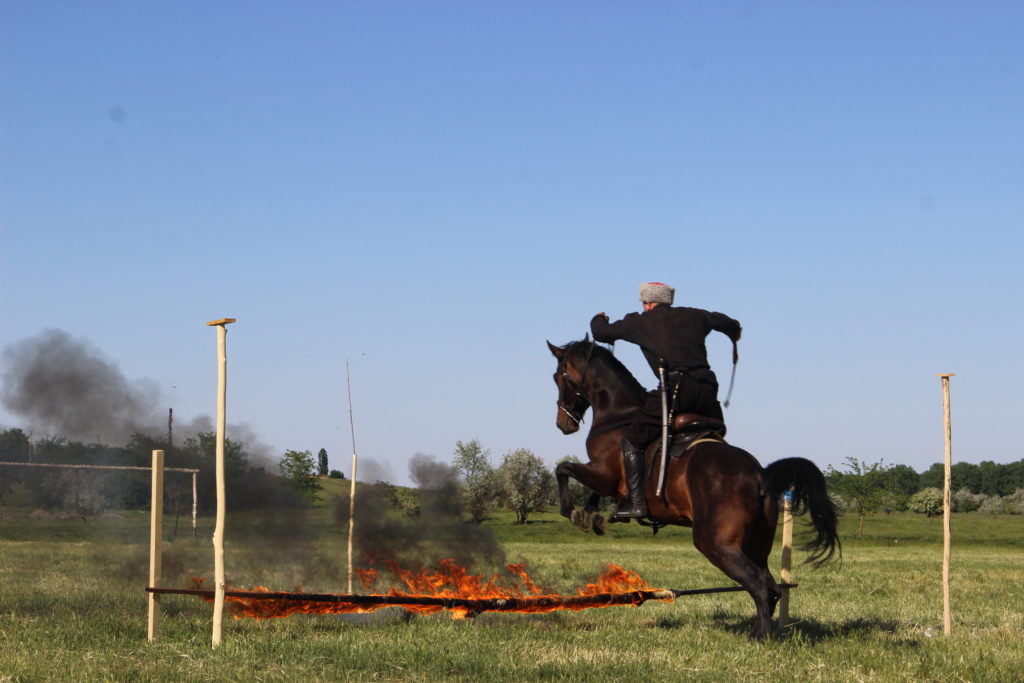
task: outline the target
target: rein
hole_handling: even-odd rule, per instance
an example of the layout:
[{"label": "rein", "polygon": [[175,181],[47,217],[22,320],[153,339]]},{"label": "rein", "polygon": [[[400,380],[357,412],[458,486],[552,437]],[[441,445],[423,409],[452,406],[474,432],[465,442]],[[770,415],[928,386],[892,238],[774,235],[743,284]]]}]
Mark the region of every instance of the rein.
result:
[{"label": "rein", "polygon": [[[589,400],[581,391],[582,382],[584,381],[587,368],[592,355],[595,344],[591,341],[580,376],[580,383],[573,382],[569,377],[567,370],[567,360],[561,361],[561,368],[564,385],[570,385],[571,384],[576,397],[581,398],[589,402]],[[578,416],[568,409],[564,402],[564,398],[560,396],[556,406],[578,425],[583,424],[583,415]]]},{"label": "rein", "polygon": [[634,421],[632,417],[628,418],[605,425],[600,428],[592,428],[587,437],[588,440],[612,430],[630,425]]}]

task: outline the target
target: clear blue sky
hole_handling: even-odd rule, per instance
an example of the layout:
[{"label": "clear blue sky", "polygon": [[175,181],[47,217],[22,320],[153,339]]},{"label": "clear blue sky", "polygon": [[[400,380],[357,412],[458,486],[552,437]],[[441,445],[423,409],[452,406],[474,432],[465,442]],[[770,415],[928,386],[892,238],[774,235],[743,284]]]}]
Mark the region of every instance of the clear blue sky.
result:
[{"label": "clear blue sky", "polygon": [[[351,450],[344,363],[350,361],[358,451],[394,482],[408,481],[407,460],[417,451],[448,461],[456,440],[479,438],[495,457],[525,446],[552,464],[567,453],[584,457],[583,438],[556,431],[552,358],[544,344],[582,338],[595,311],[617,318],[636,309],[638,284],[655,279],[677,286],[677,303],[726,312],[745,326],[733,405],[726,413],[732,441],[767,462],[794,454],[839,467],[847,457],[925,468],[943,457],[940,372],[953,372],[954,460],[1010,462],[1021,458],[1022,220],[1024,209],[1024,5],[1016,2],[708,2],[8,2],[0,6],[0,347],[55,327],[92,346],[131,380],[152,379],[179,420],[215,412],[216,337],[205,321],[235,316],[229,335],[229,421],[249,424],[272,452],[328,448],[332,467],[348,471]],[[635,349],[619,343],[615,351],[649,388],[655,381]],[[725,392],[729,342],[717,334],[708,343]],[[0,425],[28,427],[19,416],[0,410]]]}]

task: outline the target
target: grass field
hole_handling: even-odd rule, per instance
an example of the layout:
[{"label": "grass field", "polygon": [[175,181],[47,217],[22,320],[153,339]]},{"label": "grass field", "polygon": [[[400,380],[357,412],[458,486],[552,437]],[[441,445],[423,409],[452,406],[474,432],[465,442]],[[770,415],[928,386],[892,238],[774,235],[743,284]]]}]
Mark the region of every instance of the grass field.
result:
[{"label": "grass field", "polygon": [[[263,621],[225,619],[223,646],[210,648],[212,606],[191,596],[164,596],[161,640],[146,643],[147,514],[136,511],[96,521],[28,519],[28,510],[7,510],[0,522],[0,681],[265,680],[672,680],[1007,681],[1024,679],[1024,518],[967,514],[954,517],[953,593],[954,635],[943,638],[940,582],[942,522],[915,515],[881,515],[868,518],[863,539],[852,538],[855,518],[843,519],[844,562],[815,571],[797,566],[792,612],[797,621],[767,643],[748,642],[754,604],[742,593],[683,598],[677,602],[541,615],[488,614],[457,622],[445,614],[411,616],[397,608],[353,616],[301,616]],[[552,513],[536,515],[527,526],[514,525],[509,515],[498,513],[486,525],[509,561],[527,561],[530,574],[546,586],[566,593],[600,573],[609,562],[635,569],[655,587],[688,588],[728,585],[729,581],[696,552],[685,529],[665,529],[656,537],[635,525],[615,525],[605,538],[582,534]],[[324,508],[301,518],[229,519],[227,562],[229,579],[240,587],[263,583],[275,589],[344,592],[344,537]],[[211,520],[202,518],[199,539],[193,539],[184,519],[176,539],[169,518],[164,586],[185,586],[191,574],[212,578]]]}]

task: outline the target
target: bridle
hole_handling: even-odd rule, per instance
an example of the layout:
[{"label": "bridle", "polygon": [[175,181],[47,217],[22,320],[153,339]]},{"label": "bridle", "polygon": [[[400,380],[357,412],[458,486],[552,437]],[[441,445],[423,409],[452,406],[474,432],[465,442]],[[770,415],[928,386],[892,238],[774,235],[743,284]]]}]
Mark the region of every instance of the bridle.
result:
[{"label": "bridle", "polygon": [[[562,385],[559,398],[556,403],[559,410],[565,414],[578,425],[583,424],[583,417],[582,413],[586,411],[586,407],[577,415],[565,405],[564,397],[567,388],[571,388],[574,394],[574,398],[583,399],[589,408],[589,399],[581,392],[581,385],[570,378],[567,371],[567,359],[562,358],[559,363],[559,368],[562,378]],[[595,344],[591,341],[580,376],[581,382],[585,379],[586,372]]]}]

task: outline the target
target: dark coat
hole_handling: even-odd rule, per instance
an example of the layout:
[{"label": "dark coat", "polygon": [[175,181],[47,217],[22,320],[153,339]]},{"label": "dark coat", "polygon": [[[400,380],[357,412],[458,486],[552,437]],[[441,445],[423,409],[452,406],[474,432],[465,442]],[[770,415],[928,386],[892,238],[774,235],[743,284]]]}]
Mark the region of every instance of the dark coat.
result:
[{"label": "dark coat", "polygon": [[[665,365],[669,394],[675,397],[671,407],[674,414],[690,412],[721,420],[723,416],[717,397],[717,379],[708,364],[705,339],[712,330],[723,333],[736,343],[742,332],[739,322],[723,314],[700,309],[659,305],[649,311],[629,314],[613,324],[598,314],[591,320],[591,331],[596,341],[609,343],[622,339],[638,345],[656,376],[663,359]],[[626,436],[636,447],[641,448],[659,436],[662,418],[660,393],[652,390],[634,418]]]},{"label": "dark coat", "polygon": [[663,358],[667,371],[709,369],[705,339],[712,330],[723,333],[734,342],[739,340],[742,329],[739,322],[721,313],[694,308],[660,305],[647,312],[627,314],[622,320],[612,323],[599,314],[591,320],[591,331],[596,341],[610,343],[620,339],[639,345],[655,376]]}]

